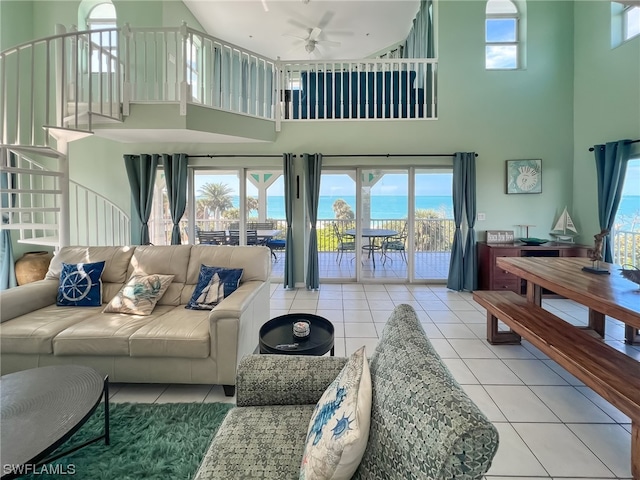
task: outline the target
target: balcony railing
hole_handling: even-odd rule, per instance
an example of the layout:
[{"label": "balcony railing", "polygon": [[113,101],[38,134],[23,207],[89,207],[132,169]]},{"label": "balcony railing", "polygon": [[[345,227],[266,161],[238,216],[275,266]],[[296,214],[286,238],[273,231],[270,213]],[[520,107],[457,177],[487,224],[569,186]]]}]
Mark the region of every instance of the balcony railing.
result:
[{"label": "balcony railing", "polygon": [[282,62],[278,63],[281,74],[281,85],[284,92],[284,119],[290,120],[305,119],[415,119],[436,117],[436,72],[437,62],[433,59],[395,59],[389,60],[369,59],[367,60],[345,61]]},{"label": "balcony railing", "polygon": [[[452,219],[417,219],[414,226],[415,252],[450,252],[456,225]],[[343,232],[348,229],[355,228],[355,220],[325,219],[319,219],[317,223],[318,241],[318,249],[319,253],[336,251],[338,241],[333,229],[333,222],[337,225],[339,231]],[[172,224],[170,220],[166,219],[161,222],[150,222],[151,242],[158,245],[169,244],[171,238]],[[204,231],[238,229],[239,220],[235,219],[197,219],[195,228]],[[370,228],[378,228],[391,229],[400,232],[404,227],[406,220],[398,219],[376,219],[371,221]],[[281,231],[275,238],[285,239],[286,221],[282,219],[269,219],[268,221],[273,223],[275,229]],[[189,242],[187,231],[187,219],[180,223],[182,235],[182,243],[198,243],[196,238],[193,242]]]},{"label": "balcony railing", "polygon": [[640,268],[640,231],[632,231],[614,230],[612,237],[613,241],[613,263],[620,265],[634,266]]}]

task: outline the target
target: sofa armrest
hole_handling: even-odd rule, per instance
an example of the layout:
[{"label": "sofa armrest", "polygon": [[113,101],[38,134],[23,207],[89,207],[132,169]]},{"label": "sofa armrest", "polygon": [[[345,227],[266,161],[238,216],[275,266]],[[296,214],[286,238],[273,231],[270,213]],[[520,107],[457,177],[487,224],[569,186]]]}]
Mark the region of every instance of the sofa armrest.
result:
[{"label": "sofa armrest", "polygon": [[322,357],[298,355],[268,355],[249,355],[243,358],[238,367],[236,381],[237,395],[236,400],[237,406],[290,405],[315,404],[345,365],[347,358],[339,357]]},{"label": "sofa armrest", "polygon": [[260,326],[269,319],[269,295],[270,291],[269,282],[255,281],[249,281],[241,284],[237,290],[227,297],[212,310],[209,316],[211,347],[211,357],[216,363],[218,383],[225,385],[235,385],[236,367],[243,356],[254,352],[258,344],[258,333]]},{"label": "sofa armrest", "polygon": [[209,317],[212,322],[218,319],[232,317],[239,317],[250,304],[264,283],[265,282],[253,281],[249,281],[241,284],[232,294],[225,298],[217,305],[213,308]]},{"label": "sofa armrest", "polygon": [[41,280],[6,290],[0,291],[0,323],[1,323],[56,303],[58,289],[59,283],[57,279],[49,279],[45,280]]}]

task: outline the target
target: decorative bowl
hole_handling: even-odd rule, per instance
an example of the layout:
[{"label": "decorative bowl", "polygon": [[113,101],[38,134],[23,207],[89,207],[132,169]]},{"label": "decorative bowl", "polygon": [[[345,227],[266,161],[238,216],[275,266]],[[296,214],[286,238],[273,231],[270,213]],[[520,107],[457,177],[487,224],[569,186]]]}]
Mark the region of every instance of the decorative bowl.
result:
[{"label": "decorative bowl", "polygon": [[623,265],[620,270],[623,277],[637,284],[639,288],[636,292],[640,292],[640,269],[636,268],[635,266],[631,266]]},{"label": "decorative bowl", "polygon": [[525,244],[529,246],[538,246],[548,242],[550,241],[547,239],[543,239],[532,237],[528,238],[520,238],[520,241]]}]

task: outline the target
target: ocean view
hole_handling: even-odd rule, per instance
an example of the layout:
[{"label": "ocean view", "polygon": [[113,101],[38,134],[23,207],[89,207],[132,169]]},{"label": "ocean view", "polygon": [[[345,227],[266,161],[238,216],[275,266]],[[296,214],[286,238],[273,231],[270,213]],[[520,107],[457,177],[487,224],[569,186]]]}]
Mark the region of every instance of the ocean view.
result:
[{"label": "ocean view", "polygon": [[[371,218],[376,219],[402,219],[408,217],[407,204],[407,197],[402,195],[395,196],[391,195],[386,195],[382,196],[378,195],[371,198]],[[453,218],[451,197],[445,196],[416,196],[416,203],[418,209],[433,209],[444,214],[445,218]],[[318,212],[318,219],[331,219],[335,218],[335,214],[333,210],[333,205],[336,200],[341,199],[351,206],[355,214],[355,207],[356,203],[355,196],[320,196]],[[267,211],[268,218],[279,219],[285,219],[284,196],[268,196]],[[234,198],[234,206],[237,206],[237,198]]]},{"label": "ocean view", "polygon": [[[373,219],[401,219],[408,217],[406,195],[378,195],[371,198],[371,210]],[[445,218],[453,218],[451,196],[416,196],[416,205],[418,209],[431,209],[444,213]],[[355,211],[355,196],[321,196],[319,202],[318,219],[335,219],[333,204],[337,199],[341,199],[348,203]],[[635,215],[640,215],[640,196],[632,196],[628,195],[622,197],[618,211],[618,218],[623,217],[628,220]],[[284,196],[268,196],[267,211],[267,218],[280,219],[285,219]],[[238,197],[234,196],[233,200],[234,206],[238,207]]]}]

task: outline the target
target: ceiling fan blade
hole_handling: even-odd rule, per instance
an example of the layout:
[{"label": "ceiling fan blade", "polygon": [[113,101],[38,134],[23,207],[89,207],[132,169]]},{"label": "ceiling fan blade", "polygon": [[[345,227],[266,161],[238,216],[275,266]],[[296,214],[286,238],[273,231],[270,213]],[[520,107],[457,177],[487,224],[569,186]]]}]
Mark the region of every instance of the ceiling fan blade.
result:
[{"label": "ceiling fan blade", "polygon": [[301,21],[298,20],[293,18],[287,19],[287,23],[299,29],[306,31],[308,31],[308,26]]},{"label": "ceiling fan blade", "polygon": [[265,12],[268,12],[269,10],[267,3],[267,1],[265,0],[261,0],[262,6]]},{"label": "ceiling fan blade", "polygon": [[296,35],[294,35],[285,33],[281,35],[283,36],[290,37],[298,39],[302,41],[307,41],[307,38]]},{"label": "ceiling fan blade", "polygon": [[334,16],[335,12],[328,10],[327,10],[323,16],[318,24],[318,28],[324,29],[329,23]]},{"label": "ceiling fan blade", "polygon": [[339,47],[342,45],[340,44],[342,43],[333,41],[325,40],[319,40],[315,42],[318,44],[334,47]]},{"label": "ceiling fan blade", "polygon": [[310,32],[308,38],[308,40],[315,41],[321,33],[322,31],[322,29],[318,27],[314,27]]}]

